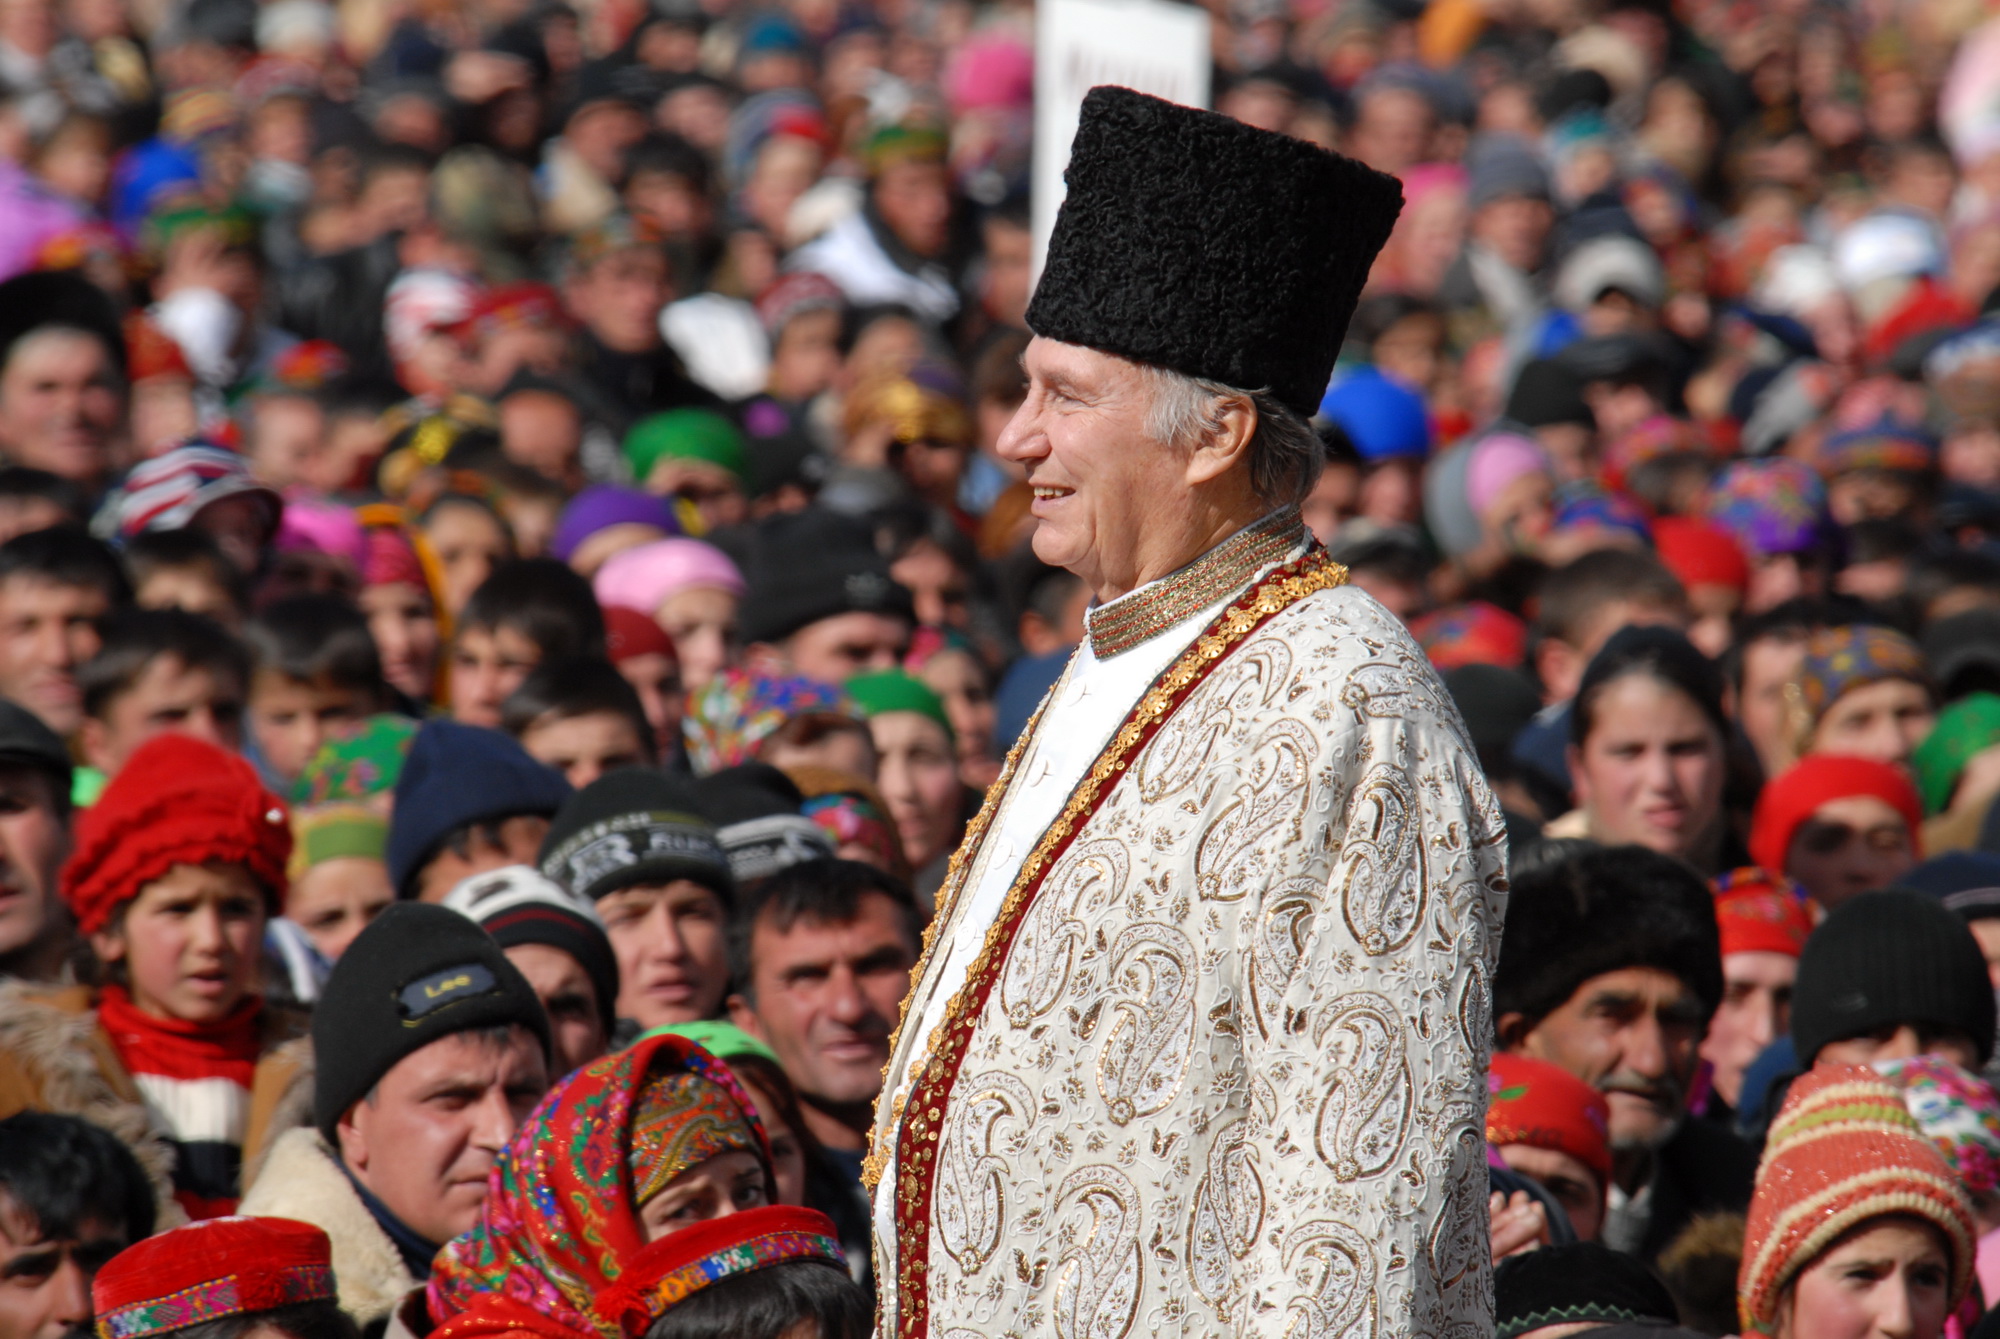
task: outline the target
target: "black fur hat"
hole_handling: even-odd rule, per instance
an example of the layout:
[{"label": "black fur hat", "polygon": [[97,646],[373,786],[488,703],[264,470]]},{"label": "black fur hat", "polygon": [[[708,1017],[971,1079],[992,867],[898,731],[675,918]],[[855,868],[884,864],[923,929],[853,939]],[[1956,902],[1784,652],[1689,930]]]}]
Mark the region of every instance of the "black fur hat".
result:
[{"label": "black fur hat", "polygon": [[1588,849],[1552,865],[1521,875],[1511,886],[1493,992],[1494,1017],[1520,1012],[1533,1024],[1558,1009],[1590,978],[1634,967],[1658,968],[1678,976],[1698,997],[1709,1015],[1720,1003],[1723,985],[1719,935],[1710,888],[1691,867],[1672,857],[1636,845]]},{"label": "black fur hat", "polygon": [[1267,389],[1304,417],[1316,412],[1367,274],[1402,208],[1398,180],[1309,143],[1118,87],[1099,86],[1086,95],[1065,179],[1069,191],[1054,226],[1046,265],[1026,318],[1034,333],[1247,390]]}]

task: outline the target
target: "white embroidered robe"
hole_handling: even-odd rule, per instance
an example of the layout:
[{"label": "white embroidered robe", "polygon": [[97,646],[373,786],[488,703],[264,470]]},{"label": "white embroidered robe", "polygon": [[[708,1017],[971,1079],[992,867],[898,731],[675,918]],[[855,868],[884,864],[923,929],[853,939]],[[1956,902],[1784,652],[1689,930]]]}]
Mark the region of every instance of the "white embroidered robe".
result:
[{"label": "white embroidered robe", "polygon": [[[975,824],[941,896],[938,922],[893,1056],[875,1133],[876,1259],[883,1336],[1326,1336],[1487,1336],[1492,1326],[1483,1129],[1491,978],[1505,898],[1503,826],[1455,708],[1408,632],[1306,541],[1293,512],[1255,525],[1174,576],[1093,613],[1092,634]],[[1122,657],[1144,653],[1163,667],[1111,702],[1077,696],[1079,667],[1109,692]],[[1046,760],[1078,769],[1064,804],[1030,796],[1025,780]]]}]

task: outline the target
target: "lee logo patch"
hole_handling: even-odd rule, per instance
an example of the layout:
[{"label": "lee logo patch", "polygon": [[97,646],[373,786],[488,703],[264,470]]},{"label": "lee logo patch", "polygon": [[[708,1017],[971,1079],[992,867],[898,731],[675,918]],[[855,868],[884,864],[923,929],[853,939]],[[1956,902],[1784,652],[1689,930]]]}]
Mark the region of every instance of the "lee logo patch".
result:
[{"label": "lee logo patch", "polygon": [[410,983],[399,992],[398,999],[405,1022],[415,1022],[443,1007],[497,989],[496,978],[487,966],[475,962],[433,973]]}]

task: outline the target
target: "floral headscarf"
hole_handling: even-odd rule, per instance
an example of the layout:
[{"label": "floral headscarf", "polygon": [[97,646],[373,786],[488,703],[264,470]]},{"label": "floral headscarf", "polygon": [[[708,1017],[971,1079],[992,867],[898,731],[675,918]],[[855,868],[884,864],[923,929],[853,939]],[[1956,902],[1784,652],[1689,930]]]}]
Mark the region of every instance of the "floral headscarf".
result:
[{"label": "floral headscarf", "polygon": [[704,775],[756,758],[761,744],[791,719],[811,712],[859,717],[843,690],[805,677],[764,675],[748,669],[731,669],[713,678],[690,703],[684,729],[689,757],[697,773]]},{"label": "floral headscarf", "polygon": [[[509,1328],[608,1339],[640,1339],[662,1310],[706,1282],[656,1268],[671,1236],[648,1245],[639,1215],[641,1204],[680,1171],[725,1151],[753,1151],[768,1171],[772,1155],[753,1103],[723,1062],[686,1038],[661,1033],[586,1066],[557,1085],[518,1131],[494,1169],[478,1223],[439,1252],[428,1289],[430,1312],[441,1324],[479,1308],[496,1331]],[[455,1329],[454,1334],[488,1332],[477,1325]]]},{"label": "floral headscarf", "polygon": [[1905,1104],[1925,1135],[1935,1143],[1971,1193],[1985,1197],[2000,1189],[2000,1093],[1989,1082],[1935,1055],[1878,1062],[1874,1067],[1902,1092]]}]

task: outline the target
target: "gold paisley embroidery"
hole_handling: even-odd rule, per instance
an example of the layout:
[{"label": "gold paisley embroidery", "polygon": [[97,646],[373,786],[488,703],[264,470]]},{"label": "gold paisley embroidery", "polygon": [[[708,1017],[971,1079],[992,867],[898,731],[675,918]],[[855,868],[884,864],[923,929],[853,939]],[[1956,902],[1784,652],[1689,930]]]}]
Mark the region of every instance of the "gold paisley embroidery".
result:
[{"label": "gold paisley embroidery", "polygon": [[1171,1100],[1183,1078],[1192,1053],[1194,1026],[1194,946],[1182,932],[1169,925],[1145,924],[1127,927],[1111,946],[1115,980],[1121,980],[1140,998],[1118,1000],[1097,1064],[1098,1087],[1108,1106],[1109,1117],[1117,1126],[1162,1110]]},{"label": "gold paisley embroidery", "polygon": [[1487,1179],[1483,1173],[1485,1141],[1471,1126],[1461,1125],[1449,1150],[1449,1171],[1445,1183],[1446,1199],[1431,1230],[1428,1243],[1432,1272],[1440,1290],[1452,1287],[1484,1261],[1488,1251],[1488,1211],[1486,1201]]},{"label": "gold paisley embroidery", "polygon": [[1275,847],[1295,846],[1300,838],[1300,826],[1310,794],[1309,779],[1316,749],[1311,730],[1299,720],[1278,720],[1267,729],[1245,759],[1234,798],[1202,836],[1195,855],[1196,886],[1202,899],[1227,902],[1240,900],[1261,879],[1267,879]]},{"label": "gold paisley embroidery", "polygon": [[1411,1122],[1414,1096],[1401,1010],[1387,998],[1370,992],[1345,994],[1322,1018],[1312,1035],[1333,1081],[1317,1116],[1316,1147],[1338,1181],[1346,1183],[1379,1175],[1396,1161]]},{"label": "gold paisley embroidery", "polygon": [[1383,763],[1368,770],[1354,796],[1340,856],[1343,910],[1348,928],[1363,951],[1373,957],[1405,948],[1421,925],[1426,907],[1427,859],[1420,837],[1421,819],[1410,788],[1408,769]]},{"label": "gold paisley embroidery", "polygon": [[1083,1209],[1089,1213],[1088,1225],[1074,1223],[1069,1244],[1058,1261],[1054,1305],[1054,1328],[1060,1339],[1122,1339],[1131,1332],[1141,1289],[1144,1262],[1140,1244],[1139,1190],[1124,1173],[1108,1165],[1080,1168],[1065,1179],[1056,1194],[1059,1212]]},{"label": "gold paisley embroidery", "polygon": [[1285,1339],[1373,1339],[1377,1331],[1378,1308],[1376,1268],[1373,1249],[1363,1235],[1347,1224],[1327,1221],[1303,1224],[1288,1235],[1281,1251],[1285,1268],[1298,1292],[1289,1300]]},{"label": "gold paisley embroidery", "polygon": [[[1200,636],[1154,684],[1136,705],[1022,865],[965,979],[926,1039],[926,1057],[941,1055],[947,1035],[966,1020],[981,981],[991,975],[1002,954],[1001,928],[1014,920],[1053,852],[1096,805],[1105,786],[1124,773],[1131,752],[1150,728],[1167,713],[1175,695],[1241,642],[1259,623],[1317,592],[1347,584],[1347,570],[1316,550],[1301,560],[1302,569],[1293,575],[1266,581],[1250,600],[1227,608],[1218,618],[1219,629]],[[956,899],[1002,795],[1054,691],[1010,754],[1001,779],[995,784],[950,865],[946,883],[950,899],[940,896],[940,918]],[[907,1113],[900,1097],[892,1103],[879,1103],[873,1148],[864,1162],[864,1185],[872,1196],[888,1163],[890,1146]],[[912,980],[918,984],[925,978],[936,942],[934,921]],[[907,994],[898,1027],[892,1037],[890,1070],[894,1069],[911,1003]],[[919,1080],[919,1062],[910,1066],[909,1086],[913,1089]]]},{"label": "gold paisley embroidery", "polygon": [[968,1275],[980,1271],[1000,1244],[1006,1219],[1007,1163],[994,1149],[996,1129],[1004,1121],[1012,1121],[1024,1131],[1036,1120],[1037,1102],[1024,1084],[1012,1075],[991,1072],[964,1082],[942,1137],[936,1196],[938,1233],[944,1249]]},{"label": "gold paisley embroidery", "polygon": [[999,987],[1002,1009],[1012,1027],[1024,1027],[1056,1005],[1069,981],[1075,948],[1085,931],[1073,913],[1086,901],[1097,904],[1123,897],[1130,861],[1123,845],[1105,840],[1080,844],[1069,852],[1024,920],[1005,964]]},{"label": "gold paisley embroidery", "polygon": [[1219,1132],[1211,1145],[1204,1174],[1196,1190],[1188,1237],[1188,1275],[1194,1290],[1219,1311],[1232,1288],[1232,1261],[1246,1258],[1262,1228],[1265,1210],[1264,1189],[1244,1137],[1248,1118],[1238,1118]]},{"label": "gold paisley embroidery", "polygon": [[1272,640],[1245,648],[1173,714],[1138,759],[1136,773],[1140,797],[1152,805],[1194,784],[1208,767],[1219,743],[1243,716],[1269,706],[1281,692],[1292,663],[1292,655],[1282,641]]},{"label": "gold paisley embroidery", "polygon": [[1251,931],[1249,982],[1252,1015],[1261,1036],[1268,1041],[1278,1025],[1278,1011],[1299,963],[1324,891],[1319,881],[1309,878],[1289,880],[1268,891]]}]

